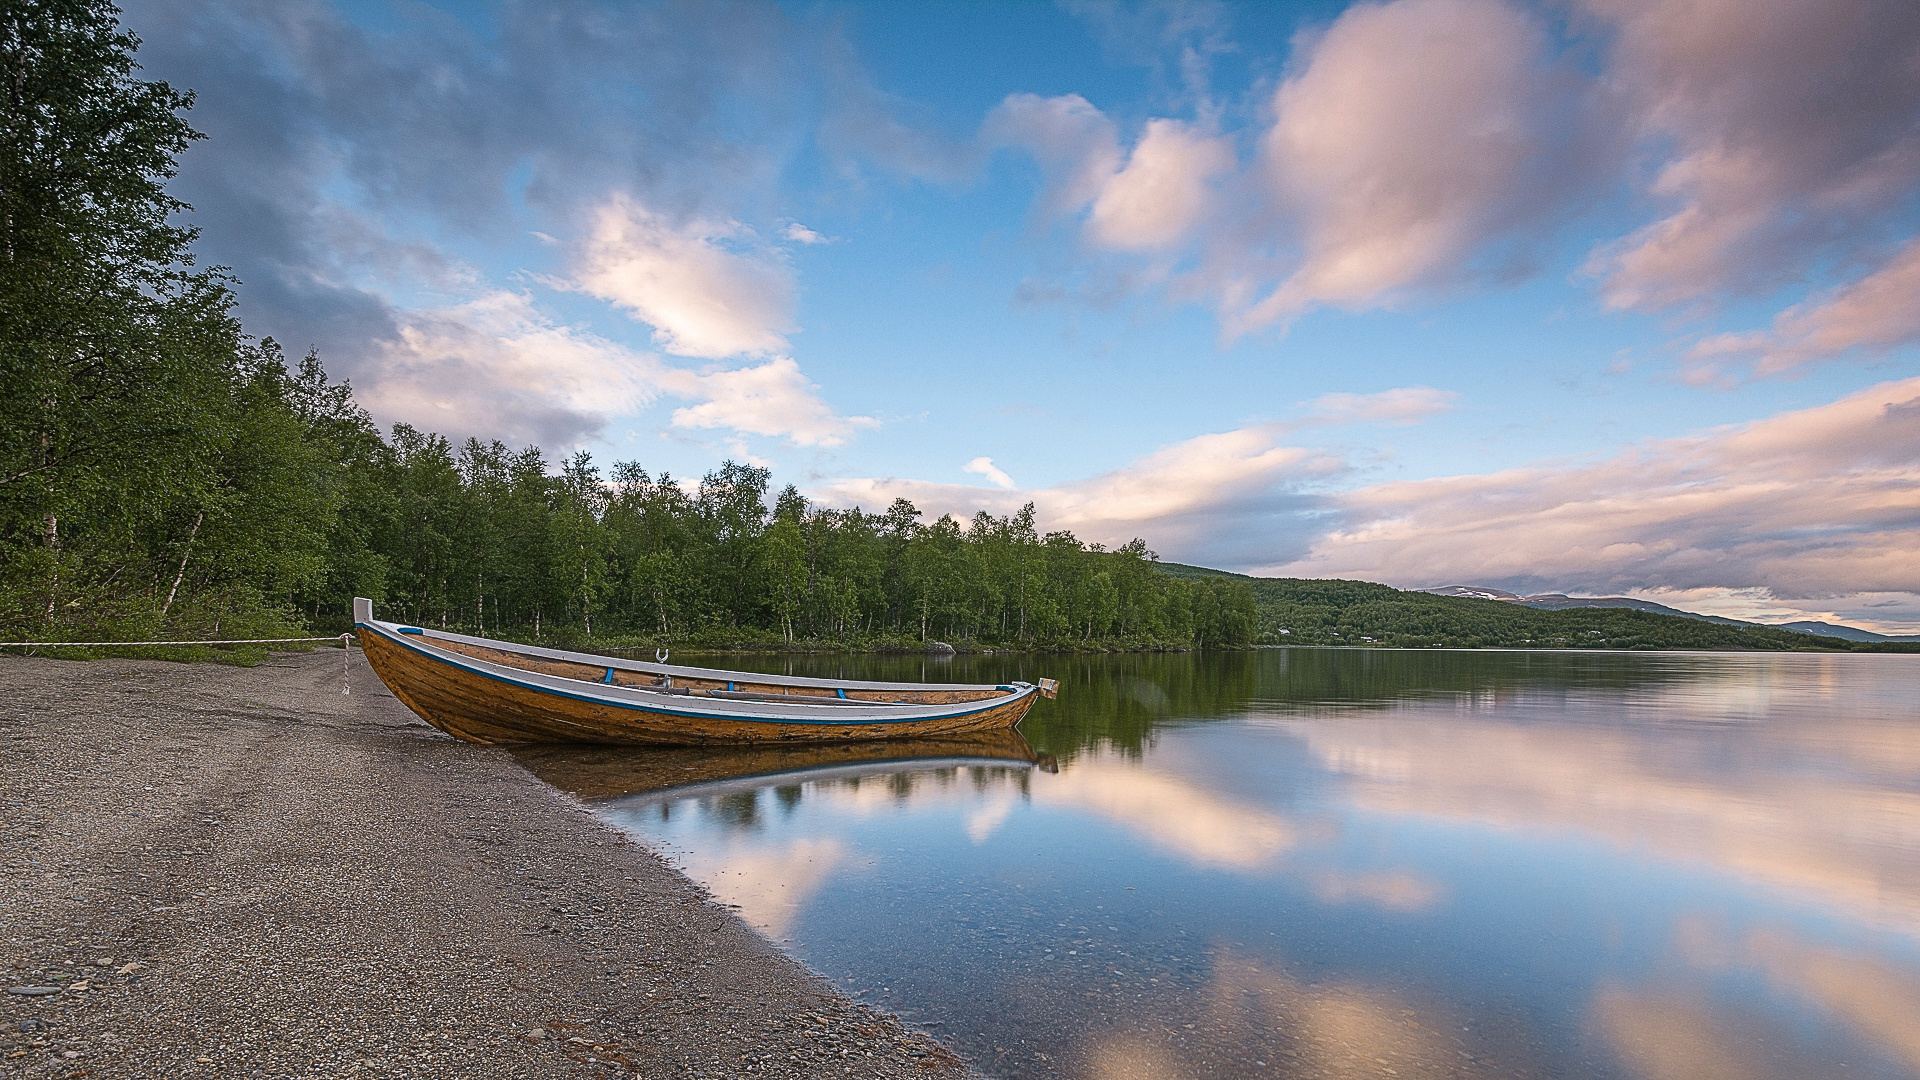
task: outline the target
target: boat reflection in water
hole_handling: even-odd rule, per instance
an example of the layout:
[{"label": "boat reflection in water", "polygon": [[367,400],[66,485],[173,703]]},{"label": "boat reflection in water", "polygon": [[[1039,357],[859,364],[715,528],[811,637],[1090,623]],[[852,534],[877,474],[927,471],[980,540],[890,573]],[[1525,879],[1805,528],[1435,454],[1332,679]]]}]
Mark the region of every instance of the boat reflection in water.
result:
[{"label": "boat reflection in water", "polygon": [[699,747],[649,749],[572,745],[521,747],[514,752],[522,765],[546,782],[609,811],[690,799],[706,799],[769,788],[966,767],[1059,770],[1052,755],[1035,751],[1017,731],[1003,730],[948,737],[791,746]]}]

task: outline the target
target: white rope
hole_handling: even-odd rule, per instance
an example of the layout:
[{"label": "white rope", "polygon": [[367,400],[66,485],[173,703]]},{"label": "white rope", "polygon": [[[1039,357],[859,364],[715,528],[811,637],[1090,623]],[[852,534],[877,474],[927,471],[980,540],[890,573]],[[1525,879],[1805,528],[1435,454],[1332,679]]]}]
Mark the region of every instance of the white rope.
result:
[{"label": "white rope", "polygon": [[0,642],[0,648],[22,647],[33,648],[95,648],[119,646],[171,646],[327,642],[340,642],[343,649],[343,695],[350,696],[350,656],[354,635],[349,632],[334,636],[268,639],[181,640],[165,641],[73,642],[50,641],[28,642]]}]

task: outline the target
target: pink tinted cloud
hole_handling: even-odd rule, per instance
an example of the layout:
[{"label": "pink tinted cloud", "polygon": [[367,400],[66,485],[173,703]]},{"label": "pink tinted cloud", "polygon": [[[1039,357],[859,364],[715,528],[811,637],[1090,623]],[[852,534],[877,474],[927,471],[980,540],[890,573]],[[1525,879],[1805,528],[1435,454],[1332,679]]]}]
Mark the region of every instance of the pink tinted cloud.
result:
[{"label": "pink tinted cloud", "polygon": [[1214,208],[1213,180],[1234,171],[1237,162],[1230,142],[1183,121],[1163,118],[1149,120],[1131,151],[1123,153],[1116,124],[1079,94],[1044,99],[1028,93],[1009,96],[985,121],[982,137],[992,144],[1021,146],[1033,155],[1047,175],[1041,202],[1042,217],[1048,220],[1085,213],[1084,234],[1095,246],[1113,250],[1151,251],[1183,239]]},{"label": "pink tinted cloud", "polygon": [[[1850,268],[1911,228],[1899,216],[1920,189],[1920,5],[1907,0],[1572,0],[1549,28],[1541,11],[1507,0],[1394,0],[1354,3],[1321,30],[1301,34],[1257,136],[1253,161],[1243,167],[1204,100],[1196,123],[1155,118],[1128,152],[1113,122],[1082,96],[1010,96],[987,121],[988,141],[1029,147],[1047,172],[1043,217],[1084,216],[1091,249],[1140,254],[1152,264],[1125,287],[1156,288],[1215,307],[1226,338],[1287,322],[1312,307],[1387,308],[1470,282],[1523,276],[1552,226],[1622,179],[1642,197],[1642,225],[1597,246],[1584,263],[1606,307],[1697,312],[1719,297],[1781,287]],[[1714,339],[1690,364],[1696,380],[1717,379],[1716,350],[1741,355],[1761,373],[1785,371],[1839,351],[1893,349],[1920,336],[1892,299],[1907,284],[1897,266],[1836,292],[1825,310],[1802,304],[1765,335]]]},{"label": "pink tinted cloud", "polygon": [[[900,478],[842,478],[817,485],[808,494],[831,505],[883,508],[897,498],[909,499],[930,519],[949,513],[963,520],[982,510],[1001,516],[1033,501],[1043,530],[1072,529],[1082,540],[1116,545],[1139,536],[1166,550],[1196,554],[1245,530],[1247,523],[1282,511],[1299,487],[1344,471],[1344,463],[1324,453],[1282,443],[1285,430],[1274,424],[1197,436],[1154,451],[1108,473],[1043,488],[980,487]],[[1270,546],[1272,538],[1263,532],[1255,539]]]},{"label": "pink tinted cloud", "polygon": [[1176,293],[1212,302],[1229,337],[1287,320],[1313,306],[1376,307],[1413,292],[1511,271],[1545,222],[1559,215],[1609,171],[1617,146],[1593,99],[1593,83],[1554,56],[1539,20],[1507,0],[1398,0],[1352,5],[1319,35],[1302,35],[1296,46],[1296,72],[1276,90],[1254,164],[1242,170],[1231,137],[1214,130],[1214,112],[1202,108],[1202,122],[1152,118],[1128,152],[1113,121],[1082,96],[1010,95],[983,123],[982,138],[990,144],[1024,146],[1047,177],[1037,206],[1044,221],[1085,214],[1083,235],[1093,249],[1143,254],[1157,263],[1135,283],[1168,283]]},{"label": "pink tinted cloud", "polygon": [[1050,218],[1080,211],[1095,200],[1123,163],[1116,127],[1106,115],[1077,93],[1050,98],[1024,93],[1009,96],[984,120],[981,139],[991,145],[1021,146],[1033,155],[1045,172],[1046,186],[1041,198],[1043,216]]},{"label": "pink tinted cloud", "polygon": [[690,402],[671,413],[674,427],[777,437],[801,446],[837,446],[879,422],[867,417],[838,415],[790,357],[780,356],[733,370],[695,371],[558,321],[525,294],[492,290],[456,306],[407,312],[395,338],[383,343],[355,377],[356,395],[381,422],[403,421],[459,439],[469,436],[542,444],[557,451],[577,447],[614,416],[638,412],[665,397]]},{"label": "pink tinted cloud", "polygon": [[1300,56],[1300,71],[1281,85],[1273,98],[1274,124],[1265,136],[1261,168],[1274,200],[1299,231],[1300,262],[1268,296],[1226,315],[1230,333],[1266,325],[1315,305],[1369,306],[1408,288],[1453,282],[1473,275],[1475,258],[1490,241],[1513,235],[1555,210],[1587,182],[1572,165],[1586,153],[1581,80],[1551,63],[1544,33],[1534,17],[1502,0],[1400,0],[1387,4],[1355,4]]},{"label": "pink tinted cloud", "polygon": [[1602,591],[1717,588],[1766,590],[1776,597],[1829,598],[1868,593],[1920,594],[1920,377],[1879,385],[1825,405],[1685,438],[1648,443],[1601,461],[1377,485],[1334,497],[1347,522],[1316,541],[1310,555],[1265,571],[1288,576],[1356,577],[1408,586],[1529,580]]},{"label": "pink tinted cloud", "polygon": [[1339,424],[1365,422],[1386,422],[1402,425],[1412,424],[1428,417],[1448,413],[1456,408],[1460,396],[1457,392],[1421,386],[1395,388],[1373,394],[1333,393],[1323,395],[1307,403],[1313,411],[1300,422],[1306,424]]},{"label": "pink tinted cloud", "polygon": [[581,246],[571,287],[610,302],[653,327],[655,344],[676,355],[716,359],[739,355],[765,356],[786,348],[794,303],[792,273],[776,254],[756,250],[752,231],[736,221],[689,220],[677,223],[624,194],[616,193],[594,214],[592,230]]},{"label": "pink tinted cloud", "polygon": [[1233,171],[1236,163],[1231,145],[1225,139],[1206,136],[1193,126],[1169,119],[1151,119],[1123,169],[1109,177],[1094,200],[1087,226],[1089,237],[1108,248],[1141,250],[1159,248],[1181,239],[1209,212],[1214,192],[1208,187],[1213,179]]},{"label": "pink tinted cloud", "polygon": [[879,426],[879,422],[871,417],[837,415],[791,357],[777,356],[759,365],[700,374],[675,370],[666,382],[682,395],[705,399],[696,404],[674,410],[672,424],[679,428],[722,429],[743,433],[785,438],[796,445],[832,447],[844,444],[857,430]]},{"label": "pink tinted cloud", "polygon": [[1750,364],[1754,375],[1777,375],[1851,354],[1875,356],[1920,339],[1920,240],[1915,240],[1878,270],[1829,294],[1821,300],[1792,307],[1778,315],[1769,331],[1716,335],[1697,344],[1688,353],[1689,379],[1698,382],[1719,380],[1729,364]]},{"label": "pink tinted cloud", "polygon": [[1920,7],[1907,0],[1580,0],[1579,9],[1613,37],[1605,74],[1629,120],[1656,155],[1650,193],[1669,207],[1662,218],[1595,252],[1588,269],[1602,279],[1602,297],[1613,308],[1659,309],[1696,302],[1725,290],[1753,290],[1798,280],[1821,251],[1854,246],[1920,183]]}]

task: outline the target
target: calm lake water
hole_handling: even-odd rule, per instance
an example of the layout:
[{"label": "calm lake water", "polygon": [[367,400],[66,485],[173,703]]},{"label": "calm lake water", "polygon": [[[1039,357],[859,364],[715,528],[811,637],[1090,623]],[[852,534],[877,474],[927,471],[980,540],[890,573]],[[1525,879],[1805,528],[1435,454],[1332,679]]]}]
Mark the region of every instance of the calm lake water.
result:
[{"label": "calm lake water", "polygon": [[547,751],[527,758],[538,773],[591,799],[608,820],[663,850],[768,936],[844,989],[928,1028],[995,1077],[1123,1078],[1284,1076],[1741,1078],[1920,1077],[1920,656],[1424,652],[1291,649],[1173,656],[761,659],[759,669],[818,675],[975,682],[1059,677],[1061,698],[1037,704],[1014,742],[797,753]]}]

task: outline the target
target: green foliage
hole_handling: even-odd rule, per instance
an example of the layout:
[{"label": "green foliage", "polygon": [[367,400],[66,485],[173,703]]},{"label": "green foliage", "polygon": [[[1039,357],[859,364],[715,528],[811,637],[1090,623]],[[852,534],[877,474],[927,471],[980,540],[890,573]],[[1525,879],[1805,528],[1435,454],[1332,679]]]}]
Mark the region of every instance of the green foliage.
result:
[{"label": "green foliage", "polygon": [[381,583],[334,569],[318,575],[300,602],[322,625],[335,626],[362,584],[396,618],[471,632],[614,647],[624,644],[813,645],[910,648],[936,638],[961,645],[1039,648],[1179,648],[1247,645],[1256,625],[1252,593],[1243,583],[1177,581],[1154,571],[1155,558],[1139,540],[1114,553],[1084,546],[1069,534],[1037,535],[1031,505],[1004,519],[981,513],[964,527],[949,516],[924,526],[912,504],[899,500],[883,514],[813,507],[790,486],[767,507],[768,471],[728,462],[693,485],[650,476],[637,462],[617,462],[605,478],[586,453],[577,453],[551,477],[537,448],[510,455],[501,445],[470,442],[457,458],[446,441],[399,424],[382,451],[367,453],[370,494],[357,499],[367,551],[355,558],[387,569]]},{"label": "green foliage", "polygon": [[71,0],[0,6],[0,399],[0,632],[10,638],[92,639],[169,636],[241,620],[262,633],[286,634],[292,594],[328,571],[324,544],[340,504],[326,452],[294,405],[297,391],[273,342],[248,342],[230,311],[234,300],[222,271],[193,269],[192,231],[170,223],[183,206],[164,192],[177,156],[196,135],[180,116],[192,99],[162,83],[135,79],[134,38],[119,29],[111,5]]}]

